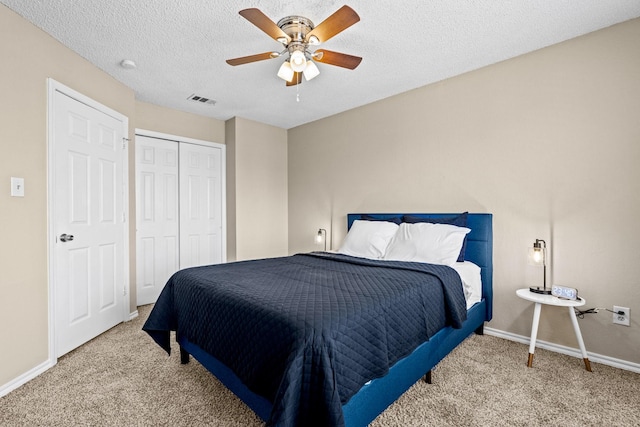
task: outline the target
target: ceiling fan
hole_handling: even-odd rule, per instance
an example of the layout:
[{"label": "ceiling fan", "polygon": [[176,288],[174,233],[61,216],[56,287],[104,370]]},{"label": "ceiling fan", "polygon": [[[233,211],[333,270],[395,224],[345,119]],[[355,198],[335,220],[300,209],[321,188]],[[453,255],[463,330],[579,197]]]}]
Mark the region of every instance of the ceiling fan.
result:
[{"label": "ceiling fan", "polygon": [[284,49],[279,52],[272,51],[228,60],[226,62],[233,66],[264,60],[276,58],[288,54],[288,59],[281,66],[277,74],[281,78],[286,81],[286,86],[292,86],[302,83],[302,75],[308,81],[319,75],[319,70],[314,61],[354,70],[360,63],[363,58],[355,56],[323,49],[318,49],[313,52],[309,50],[310,46],[316,46],[326,41],[359,21],[361,17],[346,4],[318,25],[314,26],[313,22],[307,18],[300,16],[288,16],[275,23],[257,8],[251,8],[242,10],[238,13],[275,40],[283,45]]}]

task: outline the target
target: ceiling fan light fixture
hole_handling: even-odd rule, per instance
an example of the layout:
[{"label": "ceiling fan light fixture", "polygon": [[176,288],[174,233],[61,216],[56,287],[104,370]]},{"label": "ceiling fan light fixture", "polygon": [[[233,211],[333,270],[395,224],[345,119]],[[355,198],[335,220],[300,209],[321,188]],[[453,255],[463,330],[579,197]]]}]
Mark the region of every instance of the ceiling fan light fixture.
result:
[{"label": "ceiling fan light fixture", "polygon": [[293,71],[298,72],[302,72],[306,69],[307,61],[304,52],[301,50],[296,50],[291,53],[290,58],[290,64]]},{"label": "ceiling fan light fixture", "polygon": [[285,61],[281,66],[277,74],[278,77],[288,82],[291,82],[294,76],[294,71],[289,62]]},{"label": "ceiling fan light fixture", "polygon": [[303,72],[303,74],[306,80],[309,81],[318,76],[320,73],[319,69],[313,61],[309,60]]}]

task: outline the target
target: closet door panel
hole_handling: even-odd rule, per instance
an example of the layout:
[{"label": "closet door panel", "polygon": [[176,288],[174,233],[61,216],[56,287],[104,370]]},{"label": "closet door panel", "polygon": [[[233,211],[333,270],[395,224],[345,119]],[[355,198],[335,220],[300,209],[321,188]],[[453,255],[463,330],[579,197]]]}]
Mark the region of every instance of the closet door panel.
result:
[{"label": "closet door panel", "polygon": [[180,268],[219,263],[223,262],[222,247],[223,243],[222,232],[222,186],[221,149],[214,147],[185,143],[181,143],[179,149],[180,166],[179,171],[180,195],[180,205],[182,209],[180,215]]},{"label": "closet door panel", "polygon": [[136,258],[136,284],[138,305],[154,303],[168,279],[179,267],[179,244],[178,147],[178,142],[137,135],[136,140]]}]

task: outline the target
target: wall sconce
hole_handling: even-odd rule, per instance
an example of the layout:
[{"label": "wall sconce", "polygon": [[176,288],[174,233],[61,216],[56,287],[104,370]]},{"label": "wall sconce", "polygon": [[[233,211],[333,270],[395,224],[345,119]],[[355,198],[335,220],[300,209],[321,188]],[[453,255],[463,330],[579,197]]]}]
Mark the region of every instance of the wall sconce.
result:
[{"label": "wall sconce", "polygon": [[551,289],[546,288],[546,260],[547,256],[546,251],[546,242],[541,239],[536,239],[533,245],[533,247],[529,248],[529,262],[531,265],[538,266],[543,265],[543,287],[541,288],[538,286],[534,287],[530,287],[530,292],[541,294],[551,294]]},{"label": "wall sconce", "polygon": [[324,250],[326,253],[327,247],[327,233],[326,229],[320,228],[317,233],[315,241],[318,245],[323,243],[324,241]]}]

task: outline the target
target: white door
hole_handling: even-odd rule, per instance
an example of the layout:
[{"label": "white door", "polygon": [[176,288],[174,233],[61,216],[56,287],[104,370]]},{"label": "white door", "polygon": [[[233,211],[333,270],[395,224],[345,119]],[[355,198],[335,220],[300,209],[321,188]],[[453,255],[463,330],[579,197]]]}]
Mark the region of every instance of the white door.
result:
[{"label": "white door", "polygon": [[223,189],[222,152],[220,148],[181,142],[179,146],[180,170],[180,268],[219,263],[223,262]]},{"label": "white door", "polygon": [[124,136],[127,118],[107,114],[55,90],[53,97],[50,140],[50,189],[52,248],[52,286],[55,320],[55,354],[59,357],[124,320],[124,295],[127,289],[125,259],[125,198],[124,161],[125,157]]},{"label": "white door", "polygon": [[137,305],[154,304],[168,279],[179,267],[179,217],[178,194],[178,142],[138,135],[136,135],[136,211],[137,231],[136,236],[137,282]]}]

